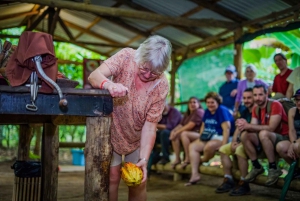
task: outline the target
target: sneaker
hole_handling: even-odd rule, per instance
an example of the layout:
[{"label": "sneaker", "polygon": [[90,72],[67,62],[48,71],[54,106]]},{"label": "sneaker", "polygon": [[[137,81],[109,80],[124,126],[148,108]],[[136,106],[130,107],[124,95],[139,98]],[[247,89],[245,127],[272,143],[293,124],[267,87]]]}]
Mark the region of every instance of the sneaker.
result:
[{"label": "sneaker", "polygon": [[238,196],[247,195],[251,194],[250,189],[249,183],[244,181],[240,180],[237,187],[232,190],[229,194],[231,196]]},{"label": "sneaker", "polygon": [[262,166],[260,167],[262,168],[257,169],[253,167],[251,171],[249,172],[245,178],[245,180],[246,182],[250,182],[254,181],[256,177],[260,174],[264,173],[264,170]]},{"label": "sneaker", "polygon": [[221,193],[228,192],[234,188],[235,184],[233,180],[228,178],[224,178],[224,180],[222,184],[214,191],[217,193]]},{"label": "sneaker", "polygon": [[282,175],[282,171],[279,169],[269,169],[268,178],[266,182],[265,183],[266,186],[270,186],[274,184],[278,181],[280,175]]},{"label": "sneaker", "polygon": [[171,161],[163,158],[162,159],[158,161],[158,164],[164,165],[170,162]]}]

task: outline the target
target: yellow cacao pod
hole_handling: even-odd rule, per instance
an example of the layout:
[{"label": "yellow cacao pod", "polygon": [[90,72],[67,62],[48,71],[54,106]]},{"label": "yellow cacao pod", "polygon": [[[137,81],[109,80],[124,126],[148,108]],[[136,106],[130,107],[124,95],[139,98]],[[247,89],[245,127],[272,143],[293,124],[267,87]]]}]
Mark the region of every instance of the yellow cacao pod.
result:
[{"label": "yellow cacao pod", "polygon": [[143,177],[143,173],[141,169],[141,168],[130,162],[125,162],[127,163],[124,163],[121,169],[121,177],[128,187],[129,186],[135,186],[140,185]]}]

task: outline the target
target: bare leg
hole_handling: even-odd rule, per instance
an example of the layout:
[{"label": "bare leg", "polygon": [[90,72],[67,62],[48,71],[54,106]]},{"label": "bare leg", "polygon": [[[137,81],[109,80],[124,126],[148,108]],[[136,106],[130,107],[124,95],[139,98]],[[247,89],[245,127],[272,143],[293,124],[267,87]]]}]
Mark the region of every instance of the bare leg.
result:
[{"label": "bare leg", "polygon": [[231,170],[232,166],[232,162],[230,158],[227,154],[221,153],[220,152],[221,157],[221,161],[223,166],[223,170],[224,174],[231,175],[232,175]]},{"label": "bare leg", "polygon": [[259,145],[259,141],[258,137],[256,133],[251,133],[243,132],[241,138],[241,140],[243,144],[245,151],[248,156],[252,161],[257,159],[257,155],[255,147]]},{"label": "bare leg", "polygon": [[270,163],[275,162],[275,150],[274,146],[276,138],[276,137],[275,133],[270,132],[265,130],[263,130],[259,132],[259,138],[261,142],[263,149],[269,162]]},{"label": "bare leg", "polygon": [[216,151],[218,150],[222,143],[222,141],[218,140],[211,140],[207,142],[204,148],[203,153],[203,157],[201,159],[202,162],[207,162],[212,158],[214,157]]},{"label": "bare leg", "polygon": [[179,138],[174,138],[176,139],[172,140],[172,147],[174,151],[175,157],[175,162],[174,160],[173,164],[177,164],[181,162],[180,155],[180,143]]},{"label": "bare leg", "polygon": [[279,142],[276,146],[276,150],[280,156],[280,157],[284,158],[284,159],[287,163],[291,164],[293,160],[287,155],[289,147],[291,143],[290,141],[286,140],[284,141]]},{"label": "bare leg", "polygon": [[128,200],[131,201],[145,201],[147,200],[146,191],[146,182],[143,183],[138,186],[134,187],[129,187],[129,193]]},{"label": "bare leg", "polygon": [[196,132],[188,131],[184,131],[183,133],[182,131],[181,138],[181,142],[182,142],[185,154],[185,158],[184,161],[186,162],[190,162],[189,155],[189,147],[190,143],[199,138],[200,134]]},{"label": "bare leg", "polygon": [[242,177],[245,178],[248,173],[248,160],[247,158],[243,158],[243,157],[237,155],[238,165],[238,167],[240,171]]},{"label": "bare leg", "polygon": [[118,199],[118,189],[120,181],[120,171],[121,165],[116,166],[110,167],[110,175],[109,192],[109,201],[117,201]]},{"label": "bare leg", "polygon": [[201,161],[200,160],[200,153],[203,149],[205,144],[198,139],[199,140],[196,140],[190,144],[189,149],[190,159],[192,172],[191,177],[189,181],[191,182],[195,181],[200,180],[199,166]]}]

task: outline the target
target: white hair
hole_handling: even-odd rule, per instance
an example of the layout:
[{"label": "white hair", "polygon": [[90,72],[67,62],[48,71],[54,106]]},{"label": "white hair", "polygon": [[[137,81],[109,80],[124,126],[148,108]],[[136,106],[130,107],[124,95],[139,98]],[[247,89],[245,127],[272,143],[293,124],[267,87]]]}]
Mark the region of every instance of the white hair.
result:
[{"label": "white hair", "polygon": [[151,64],[152,68],[151,70],[157,72],[164,72],[169,66],[170,61],[171,57],[172,47],[170,41],[163,37],[157,35],[153,35],[144,41],[139,47],[136,51],[135,56],[135,62],[139,64],[143,64],[148,62]]}]

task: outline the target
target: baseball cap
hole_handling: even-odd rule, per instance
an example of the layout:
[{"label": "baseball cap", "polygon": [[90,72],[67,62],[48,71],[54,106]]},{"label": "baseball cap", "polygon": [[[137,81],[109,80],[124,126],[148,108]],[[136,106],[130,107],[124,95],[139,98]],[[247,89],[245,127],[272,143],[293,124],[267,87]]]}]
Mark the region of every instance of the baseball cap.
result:
[{"label": "baseball cap", "polygon": [[296,96],[300,96],[300,89],[298,89],[293,96],[295,99]]},{"label": "baseball cap", "polygon": [[228,72],[235,73],[236,71],[236,67],[234,65],[230,65],[226,67],[225,72],[225,73]]}]

